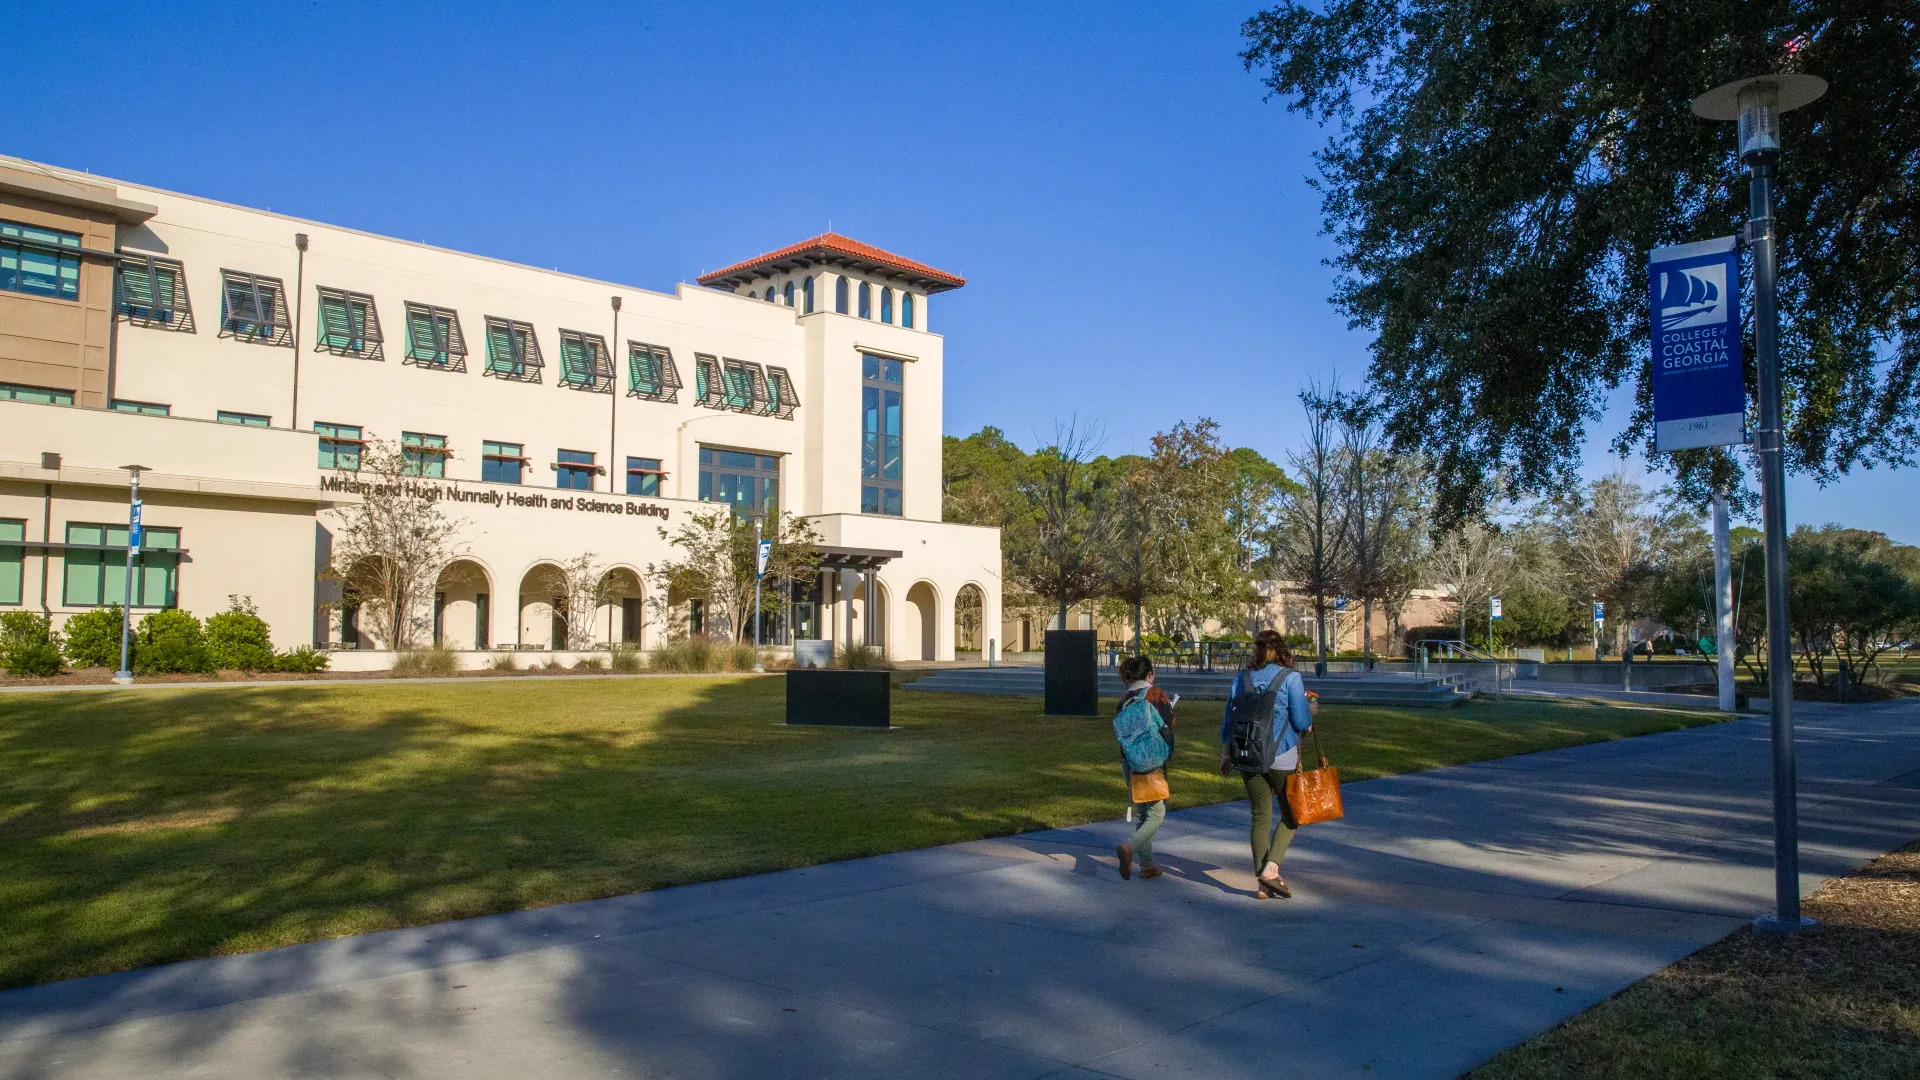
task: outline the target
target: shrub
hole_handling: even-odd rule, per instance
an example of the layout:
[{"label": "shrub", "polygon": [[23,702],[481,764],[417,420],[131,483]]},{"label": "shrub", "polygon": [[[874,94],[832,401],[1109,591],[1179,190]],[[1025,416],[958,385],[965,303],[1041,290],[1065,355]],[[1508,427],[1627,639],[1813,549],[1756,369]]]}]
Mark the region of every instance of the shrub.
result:
[{"label": "shrub", "polygon": [[315,673],[325,670],[330,662],[327,655],[309,646],[301,646],[274,656],[272,670],[280,672],[299,673]]},{"label": "shrub", "polygon": [[214,668],[250,671],[274,670],[276,666],[268,624],[258,616],[257,609],[249,597],[229,595],[229,609],[210,617],[205,624],[206,646],[209,662]]},{"label": "shrub", "polygon": [[64,627],[66,657],[76,667],[103,667],[118,668],[121,657],[121,644],[123,621],[122,608],[118,604],[87,611],[70,617]]},{"label": "shrub", "polygon": [[698,673],[718,670],[716,652],[713,642],[704,637],[689,637],[657,647],[649,658],[650,667],[657,671],[679,673]]},{"label": "shrub", "polygon": [[606,661],[597,656],[587,656],[579,659],[574,665],[572,670],[586,672],[603,671],[606,667]]},{"label": "shrub", "polygon": [[730,651],[730,658],[731,670],[743,672],[752,672],[758,662],[757,650],[753,645],[734,645]]},{"label": "shrub", "polygon": [[207,651],[205,632],[200,620],[188,612],[177,609],[163,609],[149,614],[139,621],[134,650],[134,671],[144,674],[165,673],[207,673],[213,670]]},{"label": "shrub", "polygon": [[642,668],[642,658],[637,644],[629,642],[615,643],[610,649],[609,664],[611,671],[619,673],[638,673]]},{"label": "shrub", "polygon": [[392,676],[401,677],[447,677],[456,675],[459,669],[458,655],[452,650],[441,645],[404,651],[397,655],[391,669]]},{"label": "shrub", "polygon": [[493,672],[512,673],[520,671],[515,655],[511,652],[501,652],[495,654],[487,663],[487,668]]},{"label": "shrub", "polygon": [[12,611],[0,615],[0,665],[9,675],[42,677],[58,675],[62,668],[60,635],[52,631],[49,618],[27,611]]},{"label": "shrub", "polygon": [[891,670],[894,665],[879,646],[867,645],[850,645],[839,651],[834,666],[848,670]]}]

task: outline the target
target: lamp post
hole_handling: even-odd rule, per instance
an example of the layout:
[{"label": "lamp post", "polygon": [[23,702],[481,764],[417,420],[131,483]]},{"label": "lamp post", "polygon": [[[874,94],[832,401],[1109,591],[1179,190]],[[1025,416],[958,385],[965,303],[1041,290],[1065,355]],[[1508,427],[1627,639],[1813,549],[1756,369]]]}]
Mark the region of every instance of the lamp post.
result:
[{"label": "lamp post", "polygon": [[1773,203],[1773,181],[1780,151],[1779,115],[1817,100],[1827,89],[1826,81],[1810,75],[1777,74],[1739,80],[1710,90],[1692,101],[1692,112],[1706,119],[1737,122],[1740,158],[1750,169],[1750,209],[1746,235],[1753,257],[1755,335],[1760,419],[1754,436],[1761,469],[1766,572],[1767,644],[1773,774],[1776,912],[1755,919],[1756,930],[1790,934],[1814,924],[1801,915],[1797,839],[1797,807],[1792,708],[1793,660],[1788,626],[1787,565],[1781,394],[1777,351],[1776,262]]},{"label": "lamp post", "polygon": [[120,667],[113,675],[113,683],[120,685],[132,685],[133,677],[130,668],[130,618],[133,589],[135,559],[139,551],[141,536],[141,502],[139,496],[139,478],[142,471],[149,471],[147,467],[135,464],[121,467],[130,474],[129,530],[123,598],[123,620]]}]

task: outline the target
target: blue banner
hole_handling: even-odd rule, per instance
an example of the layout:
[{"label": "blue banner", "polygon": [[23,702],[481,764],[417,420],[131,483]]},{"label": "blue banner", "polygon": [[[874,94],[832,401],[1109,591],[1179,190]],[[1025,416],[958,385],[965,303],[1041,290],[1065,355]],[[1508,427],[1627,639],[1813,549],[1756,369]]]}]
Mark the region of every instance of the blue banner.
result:
[{"label": "blue banner", "polygon": [[130,515],[129,546],[131,553],[138,555],[141,549],[142,533],[142,526],[141,521],[143,504],[140,500],[131,503]]},{"label": "blue banner", "polygon": [[1738,252],[1733,236],[1653,250],[1649,255],[1650,313],[1656,452],[1745,443],[1746,396],[1741,355]]}]

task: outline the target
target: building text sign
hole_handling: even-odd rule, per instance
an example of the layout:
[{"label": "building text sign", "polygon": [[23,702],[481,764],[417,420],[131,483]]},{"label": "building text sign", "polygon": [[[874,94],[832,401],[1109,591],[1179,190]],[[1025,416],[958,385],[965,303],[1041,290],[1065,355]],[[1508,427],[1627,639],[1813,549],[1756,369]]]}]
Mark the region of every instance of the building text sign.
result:
[{"label": "building text sign", "polygon": [[[564,489],[542,491],[489,486],[484,489],[464,488],[454,483],[423,480],[404,481],[408,494],[420,495],[432,501],[497,508],[508,507],[557,512],[668,519],[669,508],[660,504],[615,496],[597,496],[593,493],[566,494]],[[354,494],[364,496],[381,493],[383,486],[335,474],[321,477],[319,486],[322,491]]]},{"label": "building text sign", "polygon": [[1738,255],[1733,236],[1653,250],[1649,255],[1650,313],[1656,452],[1745,443],[1746,395],[1741,354]]}]

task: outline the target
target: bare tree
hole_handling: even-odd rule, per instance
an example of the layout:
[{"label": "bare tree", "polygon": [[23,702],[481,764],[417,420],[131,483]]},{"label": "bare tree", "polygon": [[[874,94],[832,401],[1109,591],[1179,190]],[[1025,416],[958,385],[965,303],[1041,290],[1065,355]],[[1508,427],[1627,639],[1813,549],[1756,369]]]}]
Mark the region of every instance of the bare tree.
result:
[{"label": "bare tree", "polygon": [[1427,563],[1436,581],[1451,587],[1458,612],[1461,640],[1466,641],[1468,615],[1475,605],[1485,602],[1494,595],[1511,574],[1514,562],[1512,551],[1501,534],[1479,522],[1469,522],[1441,538],[1433,547]]},{"label": "bare tree", "polygon": [[1361,600],[1363,653],[1367,670],[1373,670],[1372,621],[1375,603],[1404,588],[1399,603],[1412,588],[1406,560],[1418,551],[1422,517],[1419,499],[1418,470],[1412,461],[1383,449],[1378,428],[1364,418],[1351,416],[1342,425],[1340,458],[1345,476],[1340,490],[1345,502],[1341,519],[1347,533],[1350,558],[1346,592]]},{"label": "bare tree", "polygon": [[[665,605],[674,594],[705,599],[716,619],[724,623],[735,640],[751,640],[757,572],[753,522],[723,507],[691,514],[670,536],[664,527],[659,533],[681,552],[677,559],[649,569],[656,586],[655,605]],[[765,586],[761,591],[761,611],[772,614],[786,609],[789,583],[810,580],[818,569],[820,536],[807,519],[776,511],[764,518],[763,538],[772,541]]]},{"label": "bare tree", "polygon": [[594,617],[599,607],[614,595],[613,584],[606,567],[598,562],[595,553],[588,552],[567,560],[555,560],[540,567],[532,577],[533,586],[552,597],[555,611],[565,629],[565,640],[552,643],[554,648],[586,650],[594,647]]},{"label": "bare tree", "polygon": [[1617,653],[1625,653],[1628,625],[1634,616],[1651,613],[1635,610],[1636,587],[1689,536],[1699,531],[1682,510],[1661,506],[1644,488],[1620,471],[1560,497],[1546,506],[1543,526],[1571,584],[1593,598],[1607,602],[1615,620],[1614,635]]},{"label": "bare tree", "polygon": [[1075,420],[1056,426],[1054,445],[1037,450],[1018,486],[1027,504],[1027,512],[1013,517],[1015,536],[1007,555],[1009,575],[1021,589],[1057,604],[1060,626],[1065,629],[1069,606],[1099,596],[1107,580],[1118,517],[1112,513],[1112,491],[1093,474],[1092,456],[1101,438],[1097,429],[1082,429]]},{"label": "bare tree", "polygon": [[390,649],[411,650],[431,627],[431,600],[442,569],[456,556],[456,536],[465,522],[445,515],[439,504],[440,486],[417,476],[418,471],[394,442],[369,438],[357,456],[358,469],[337,471],[348,489],[361,499],[337,508],[341,526],[333,538],[331,575],[341,580],[348,604],[357,601],[363,612],[370,608],[382,623]]},{"label": "bare tree", "polygon": [[1326,619],[1331,599],[1350,577],[1352,556],[1349,533],[1342,520],[1345,502],[1336,431],[1337,393],[1325,393],[1316,385],[1311,385],[1299,395],[1308,415],[1308,436],[1304,448],[1288,456],[1298,487],[1290,492],[1283,504],[1281,538],[1275,561],[1279,575],[1312,598],[1317,636],[1316,674],[1326,674]]}]

